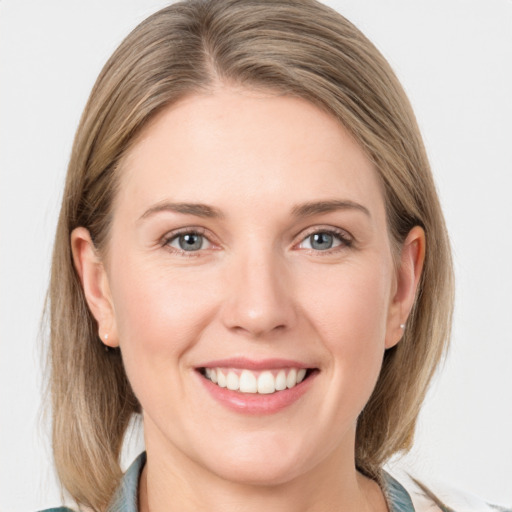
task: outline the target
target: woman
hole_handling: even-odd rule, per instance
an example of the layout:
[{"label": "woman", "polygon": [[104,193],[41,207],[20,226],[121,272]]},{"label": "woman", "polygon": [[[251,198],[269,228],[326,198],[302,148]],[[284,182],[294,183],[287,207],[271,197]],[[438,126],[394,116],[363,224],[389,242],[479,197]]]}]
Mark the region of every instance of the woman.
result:
[{"label": "woman", "polygon": [[[50,293],[53,442],[56,465],[62,483],[78,504],[94,510],[253,510],[414,510],[405,488],[381,470],[391,455],[410,448],[416,419],[429,382],[447,344],[452,307],[452,275],[448,238],[422,142],[409,103],[387,63],[368,40],[341,16],[316,2],[218,1],[177,3],[150,17],[129,35],[102,70],[81,120],[71,158],[55,245]],[[129,420],[139,412],[143,416],[146,450],[122,478],[118,457]],[[440,500],[419,484],[433,504]]]}]

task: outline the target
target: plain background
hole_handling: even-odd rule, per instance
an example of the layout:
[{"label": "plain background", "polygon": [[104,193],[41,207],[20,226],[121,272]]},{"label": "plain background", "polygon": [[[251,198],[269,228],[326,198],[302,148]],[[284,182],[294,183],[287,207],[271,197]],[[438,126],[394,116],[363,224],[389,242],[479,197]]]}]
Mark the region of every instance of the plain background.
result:
[{"label": "plain background", "polygon": [[[452,350],[442,373],[436,378],[421,415],[415,448],[402,462],[423,478],[442,480],[495,502],[512,504],[512,200],[512,0],[332,0],[328,3],[349,18],[375,43],[391,63],[409,94],[425,139],[453,243],[457,282],[457,298]],[[53,474],[47,434],[39,416],[41,404],[41,360],[38,325],[48,278],[50,253],[66,165],[79,116],[99,70],[123,37],[142,19],[168,2],[158,0],[31,0],[0,0],[0,222],[0,312],[1,328],[0,369],[0,510],[4,512],[29,512],[61,502]],[[128,462],[141,444],[135,442],[124,458]]]}]

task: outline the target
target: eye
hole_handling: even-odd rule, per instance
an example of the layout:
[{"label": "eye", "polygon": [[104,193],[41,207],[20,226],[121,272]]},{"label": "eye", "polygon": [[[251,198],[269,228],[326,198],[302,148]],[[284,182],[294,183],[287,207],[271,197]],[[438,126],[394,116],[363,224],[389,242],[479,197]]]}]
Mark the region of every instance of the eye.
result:
[{"label": "eye", "polygon": [[344,233],[332,230],[319,230],[309,235],[299,244],[299,248],[317,251],[326,251],[341,246],[350,246],[352,242]]},{"label": "eye", "polygon": [[205,236],[197,232],[192,231],[190,232],[184,232],[173,236],[167,240],[166,245],[180,251],[193,252],[210,248],[212,244],[210,242]]}]

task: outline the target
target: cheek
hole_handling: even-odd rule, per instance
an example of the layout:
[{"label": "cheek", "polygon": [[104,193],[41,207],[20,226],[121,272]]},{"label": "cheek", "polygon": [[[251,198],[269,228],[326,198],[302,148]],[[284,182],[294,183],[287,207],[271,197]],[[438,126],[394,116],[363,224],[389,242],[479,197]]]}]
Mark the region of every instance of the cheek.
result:
[{"label": "cheek", "polygon": [[193,330],[199,328],[205,319],[199,313],[207,314],[211,291],[200,275],[194,275],[189,272],[182,272],[158,267],[150,263],[137,265],[119,270],[111,280],[116,284],[112,289],[118,333],[122,344],[143,344],[145,350],[160,349],[166,347],[172,351],[179,350],[180,340]]},{"label": "cheek", "polygon": [[184,355],[200,338],[200,334],[214,313],[211,298],[213,291],[199,275],[194,276],[189,273],[168,270],[149,263],[145,264],[118,266],[112,277],[112,294],[115,307],[115,318],[120,345],[127,374],[134,390],[142,404],[159,399],[159,395],[166,389],[180,390],[179,380],[180,370],[187,363]]},{"label": "cheek", "polygon": [[371,260],[365,264],[359,263],[338,268],[334,267],[323,273],[317,273],[314,280],[315,288],[308,287],[310,292],[301,294],[310,296],[307,307],[313,316],[318,319],[328,339],[336,339],[340,333],[345,333],[343,338],[347,343],[352,342],[355,346],[369,342],[383,343],[388,312],[390,304],[390,291],[391,275],[382,261],[372,263]]},{"label": "cheek", "polygon": [[390,294],[391,272],[380,270],[388,268],[380,262],[372,264],[352,266],[326,273],[321,279],[317,276],[315,289],[310,295],[310,299],[305,307],[331,359],[331,367],[337,378],[343,382],[342,388],[350,392],[358,390],[364,395],[370,395],[379,373],[384,352],[387,319],[390,302]]}]

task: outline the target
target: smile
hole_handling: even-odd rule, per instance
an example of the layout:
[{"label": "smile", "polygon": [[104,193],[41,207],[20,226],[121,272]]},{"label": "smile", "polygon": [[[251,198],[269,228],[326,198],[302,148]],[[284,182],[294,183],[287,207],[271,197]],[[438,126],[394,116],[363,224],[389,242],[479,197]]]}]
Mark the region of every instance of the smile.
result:
[{"label": "smile", "polygon": [[263,394],[267,395],[293,388],[303,381],[308,376],[308,370],[305,368],[287,368],[258,371],[254,371],[247,369],[234,369],[215,367],[217,368],[202,368],[201,373],[204,377],[221,388],[248,394]]}]

